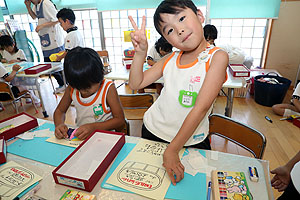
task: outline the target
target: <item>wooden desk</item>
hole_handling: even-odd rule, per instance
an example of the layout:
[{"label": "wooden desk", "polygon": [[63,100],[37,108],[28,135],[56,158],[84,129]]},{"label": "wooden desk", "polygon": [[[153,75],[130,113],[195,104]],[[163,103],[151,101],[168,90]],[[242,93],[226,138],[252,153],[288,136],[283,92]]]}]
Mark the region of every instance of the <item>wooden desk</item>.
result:
[{"label": "wooden desk", "polygon": [[[269,162],[248,157],[240,156],[226,153],[210,151],[206,151],[206,156],[208,160],[208,165],[215,168],[220,170],[237,171],[241,171],[245,172],[245,173],[249,187],[254,199],[274,199],[270,184],[269,169]],[[63,186],[55,183],[52,176],[52,172],[55,168],[55,167],[32,160],[8,153],[8,161],[12,160],[35,172],[37,174],[43,177],[42,181],[40,182],[41,188],[37,193],[37,195],[50,200],[56,200],[60,198],[67,189],[71,189],[69,187]],[[104,174],[91,193],[92,194],[96,195],[97,199],[105,200],[108,199],[114,200],[125,199],[140,199],[149,199],[135,194],[127,193],[111,190],[101,188],[101,184],[108,171],[107,169]],[[253,166],[257,167],[260,178],[258,183],[250,181],[247,172],[249,166]],[[130,136],[126,136],[126,142],[133,143],[137,143],[140,138]],[[39,123],[46,122],[51,122],[49,121],[39,119]],[[15,139],[8,142],[8,145],[16,141],[18,139]],[[210,179],[210,173],[207,173],[207,181],[211,180]]]},{"label": "wooden desk", "polygon": [[[227,100],[226,106],[225,109],[225,115],[231,118],[233,106],[234,90],[234,89],[241,88],[243,87],[246,82],[244,78],[239,78],[233,77],[229,71],[227,69],[228,78],[226,82],[223,85],[224,88],[228,88],[228,93],[226,94]],[[121,80],[128,81],[129,79],[129,72],[131,71],[124,68],[126,67],[122,68],[117,71],[113,71],[106,75],[105,74],[105,78],[113,80]],[[160,79],[155,82],[156,83],[164,83],[163,78]]]},{"label": "wooden desk", "polygon": [[[22,83],[22,85],[27,86],[36,86],[41,102],[42,110],[42,112],[45,118],[48,117],[49,117],[45,108],[43,97],[41,94],[41,92],[40,83],[38,79],[41,75],[50,74],[57,71],[63,71],[63,64],[59,62],[23,62],[19,63],[15,63],[7,65],[5,65],[5,69],[6,67],[7,71],[11,71],[13,65],[18,64],[22,67],[21,71],[18,72],[16,76],[18,79],[17,81]],[[24,72],[24,70],[30,67],[34,66],[38,64],[48,64],[50,63],[52,67],[44,71],[34,74],[26,75]],[[66,83],[64,73],[63,75],[64,83]]]}]

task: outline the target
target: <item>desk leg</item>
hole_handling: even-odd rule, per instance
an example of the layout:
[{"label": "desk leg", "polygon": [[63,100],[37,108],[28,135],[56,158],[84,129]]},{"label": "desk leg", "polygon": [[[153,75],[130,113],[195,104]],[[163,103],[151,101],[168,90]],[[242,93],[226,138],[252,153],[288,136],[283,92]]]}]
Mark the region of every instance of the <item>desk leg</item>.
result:
[{"label": "desk leg", "polygon": [[41,93],[41,90],[40,85],[38,81],[38,78],[36,78],[36,86],[39,94],[40,100],[40,102],[42,106],[42,112],[44,116],[44,118],[50,117],[48,116],[50,115],[48,115],[46,110],[45,109],[45,108],[43,100]]},{"label": "desk leg", "polygon": [[233,103],[234,92],[234,88],[228,88],[227,101],[225,109],[225,116],[231,117],[232,113]]}]

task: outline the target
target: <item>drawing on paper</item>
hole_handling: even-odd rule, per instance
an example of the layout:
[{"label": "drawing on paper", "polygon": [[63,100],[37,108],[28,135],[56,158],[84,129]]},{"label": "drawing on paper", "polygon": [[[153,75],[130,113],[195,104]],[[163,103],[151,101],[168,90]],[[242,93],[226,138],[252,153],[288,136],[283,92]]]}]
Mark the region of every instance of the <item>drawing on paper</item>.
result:
[{"label": "drawing on paper", "polygon": [[161,168],[151,165],[143,163],[138,162],[128,161],[122,168],[117,175],[118,181],[122,184],[141,190],[144,190],[149,191],[154,190],[161,186],[161,185],[166,173],[165,169]]}]

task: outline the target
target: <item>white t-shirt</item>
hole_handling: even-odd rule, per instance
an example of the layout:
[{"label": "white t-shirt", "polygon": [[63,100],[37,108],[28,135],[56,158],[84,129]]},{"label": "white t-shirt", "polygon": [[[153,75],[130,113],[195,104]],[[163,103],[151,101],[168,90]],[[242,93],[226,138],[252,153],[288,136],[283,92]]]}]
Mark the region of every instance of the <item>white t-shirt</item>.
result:
[{"label": "white t-shirt", "polygon": [[[41,47],[43,51],[44,57],[49,57],[52,53],[57,53],[64,49],[60,49],[57,51],[51,51],[54,49],[61,47],[63,47],[64,43],[64,34],[63,30],[59,24],[56,24],[56,25],[48,27],[42,28],[38,33],[39,37],[48,35],[50,37],[44,37],[49,39],[50,44],[48,45],[44,45],[43,41],[40,42],[42,43]],[[37,10],[38,10],[42,9],[40,7],[42,3],[43,5],[43,17],[45,18],[39,18],[38,21],[38,25],[40,25],[49,22],[53,22],[58,21],[57,16],[56,18],[57,11],[53,3],[49,0],[42,0],[37,6]],[[32,10],[36,15],[36,6],[32,6]]]},{"label": "white t-shirt", "polygon": [[298,83],[296,87],[294,93],[293,91],[293,96],[297,96],[300,97],[300,83]]},{"label": "white t-shirt", "polygon": [[23,50],[21,49],[19,49],[16,53],[12,54],[5,50],[4,50],[2,55],[4,59],[6,59],[8,62],[12,60],[27,60]]},{"label": "white t-shirt", "polygon": [[0,81],[3,81],[1,82],[6,81],[2,78],[7,74],[8,76],[8,73],[6,69],[5,68],[1,62],[0,64]]},{"label": "white t-shirt", "polygon": [[84,41],[82,36],[80,32],[78,31],[80,30],[76,30],[69,32],[66,37],[65,40],[65,48],[66,50],[70,50],[76,47],[81,46],[79,47],[84,47],[85,45],[84,46]]},{"label": "white t-shirt", "polygon": [[158,52],[156,50],[154,45],[149,51],[148,56],[152,57],[154,62],[156,62],[160,60],[162,58]]},{"label": "white t-shirt", "polygon": [[[300,161],[296,163],[293,168],[290,174],[291,175],[291,179],[293,183],[293,184],[300,195]],[[298,85],[299,87],[299,84]]]}]

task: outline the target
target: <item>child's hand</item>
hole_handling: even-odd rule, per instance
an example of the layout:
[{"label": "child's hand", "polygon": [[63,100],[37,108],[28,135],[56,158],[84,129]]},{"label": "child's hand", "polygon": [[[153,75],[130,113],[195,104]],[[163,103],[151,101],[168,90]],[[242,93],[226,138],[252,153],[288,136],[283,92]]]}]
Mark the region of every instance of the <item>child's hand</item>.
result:
[{"label": "child's hand", "polygon": [[271,183],[272,187],[273,187],[279,191],[279,192],[284,191],[287,187],[289,183],[291,178],[290,176],[290,172],[286,166],[281,166],[271,171],[272,174],[274,174],[276,175],[272,178]]},{"label": "child's hand", "polygon": [[[165,151],[163,157],[163,165],[165,168],[170,178],[173,185],[176,185],[176,182],[177,182],[181,181],[184,177],[184,167],[180,161],[179,157],[178,152],[173,151],[168,147]],[[175,179],[176,177],[176,180]]]},{"label": "child's hand", "polygon": [[20,70],[21,66],[20,68],[20,65],[16,65],[18,64],[14,65],[13,64],[12,70],[18,72],[16,71]]},{"label": "child's hand", "polygon": [[130,16],[128,17],[132,25],[135,30],[135,32],[131,32],[130,34],[133,45],[136,52],[147,52],[148,46],[147,40],[145,27],[146,25],[146,18],[147,17],[143,16],[142,26],[141,24],[141,29],[138,29],[138,28],[135,22],[132,17],[133,16]]},{"label": "child's hand", "polygon": [[24,1],[25,5],[30,7],[31,5],[31,1],[30,0],[26,0]]},{"label": "child's hand", "polygon": [[43,27],[43,25],[37,25],[36,29],[34,30],[38,33]]},{"label": "child's hand", "polygon": [[84,140],[85,139],[95,130],[91,124],[85,124],[81,126],[77,129],[75,134],[73,134],[81,140]]},{"label": "child's hand", "polygon": [[55,134],[56,138],[60,139],[67,138],[68,138],[67,131],[68,131],[68,127],[64,124],[61,124],[55,127]]}]

